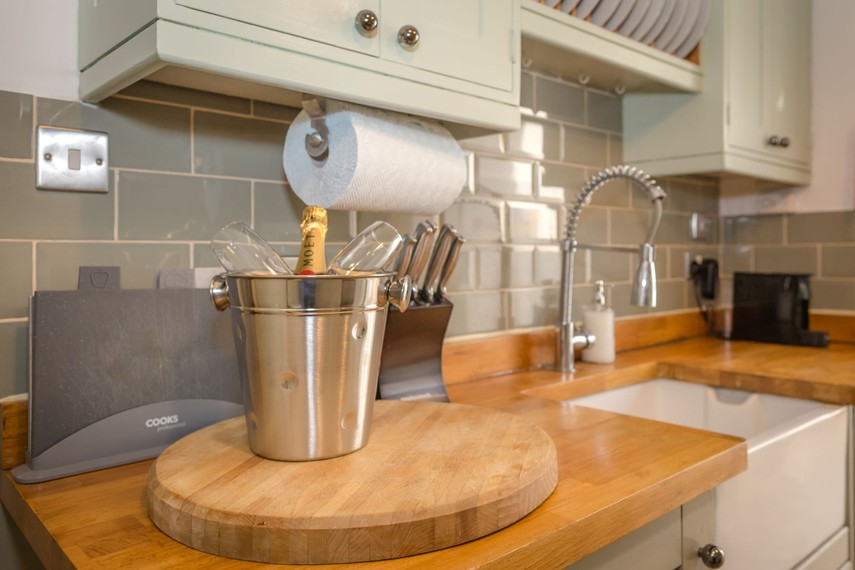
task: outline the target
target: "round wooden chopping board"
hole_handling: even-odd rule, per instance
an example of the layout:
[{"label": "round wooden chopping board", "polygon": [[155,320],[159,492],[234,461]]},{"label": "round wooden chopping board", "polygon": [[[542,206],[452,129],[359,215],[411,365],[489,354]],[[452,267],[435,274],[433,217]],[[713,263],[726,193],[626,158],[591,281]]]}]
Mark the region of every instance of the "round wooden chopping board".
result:
[{"label": "round wooden chopping board", "polygon": [[193,548],[220,555],[248,560],[292,564],[356,562],[400,557],[431,551],[473,540],[516,522],[543,502],[558,483],[555,444],[543,430],[520,417],[500,411],[457,404],[426,402],[376,401],[369,444],[357,452],[337,458],[308,462],[280,462],[256,456],[249,450],[244,418],[232,418],[188,435],[165,450],[151,467],[148,486],[149,514],[154,523],[169,536]]}]

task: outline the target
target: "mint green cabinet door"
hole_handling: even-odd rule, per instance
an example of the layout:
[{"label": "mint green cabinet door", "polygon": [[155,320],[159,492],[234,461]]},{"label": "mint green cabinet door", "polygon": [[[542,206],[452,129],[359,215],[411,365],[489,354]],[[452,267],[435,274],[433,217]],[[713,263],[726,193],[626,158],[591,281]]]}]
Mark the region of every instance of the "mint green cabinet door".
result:
[{"label": "mint green cabinet door", "polygon": [[370,10],[379,15],[379,0],[244,0],[239,2],[232,0],[175,0],[175,4],[241,22],[261,27],[375,56],[379,56],[379,44],[377,37],[364,35],[357,29],[356,16],[361,10]]},{"label": "mint green cabinet door", "polygon": [[[508,0],[382,0],[380,14],[381,56],[384,60],[397,62],[421,69],[508,91],[514,89],[513,63],[518,45],[518,3]],[[413,27],[418,31],[419,41],[413,46],[404,46],[398,37],[399,31],[405,27]]]},{"label": "mint green cabinet door", "polygon": [[804,0],[742,0],[728,5],[727,34],[732,42],[728,45],[730,66],[728,87],[729,121],[729,143],[736,148],[778,160],[792,161],[808,165],[810,160],[810,26],[811,2]]}]

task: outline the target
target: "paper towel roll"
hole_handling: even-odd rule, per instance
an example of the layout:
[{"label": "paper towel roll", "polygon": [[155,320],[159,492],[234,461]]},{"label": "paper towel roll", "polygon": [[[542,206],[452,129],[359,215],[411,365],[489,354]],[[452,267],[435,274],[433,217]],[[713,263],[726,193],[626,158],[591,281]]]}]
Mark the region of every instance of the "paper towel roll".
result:
[{"label": "paper towel roll", "polygon": [[336,101],[327,101],[324,120],[329,133],[329,154],[322,160],[313,159],[305,149],[305,136],[314,132],[307,111],[302,111],[288,129],[283,152],[283,165],[291,188],[304,203],[335,210],[346,210],[424,214],[436,214],[449,207],[462,190],[466,177],[466,162],[464,153],[452,135],[441,125],[425,120]]}]

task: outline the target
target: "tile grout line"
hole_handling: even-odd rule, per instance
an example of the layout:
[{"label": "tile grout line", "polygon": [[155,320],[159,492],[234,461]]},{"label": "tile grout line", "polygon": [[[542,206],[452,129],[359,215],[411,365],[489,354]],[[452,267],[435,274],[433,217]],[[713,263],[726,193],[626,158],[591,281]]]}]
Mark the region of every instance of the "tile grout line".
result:
[{"label": "tile grout line", "polygon": [[191,108],[190,113],[190,123],[189,127],[190,133],[190,172],[193,176],[196,174],[195,145],[195,120],[196,110]]},{"label": "tile grout line", "polygon": [[250,225],[252,228],[256,228],[255,216],[256,212],[255,204],[256,190],[256,181],[250,181]]},{"label": "tile grout line", "polygon": [[32,239],[31,244],[31,288],[30,295],[34,294],[36,290],[37,278],[37,241]]},{"label": "tile grout line", "polygon": [[119,200],[118,193],[119,195],[119,170],[114,168],[113,175],[114,190],[113,203],[114,222],[113,227],[113,240],[117,242],[119,241],[119,208],[118,204]]}]

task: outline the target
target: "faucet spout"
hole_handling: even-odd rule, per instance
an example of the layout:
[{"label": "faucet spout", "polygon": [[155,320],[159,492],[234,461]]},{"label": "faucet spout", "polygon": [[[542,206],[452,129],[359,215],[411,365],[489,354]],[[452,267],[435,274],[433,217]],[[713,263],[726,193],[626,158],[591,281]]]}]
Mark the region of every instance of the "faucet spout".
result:
[{"label": "faucet spout", "polygon": [[[655,249],[652,242],[662,216],[662,201],[667,195],[649,176],[639,169],[626,165],[621,165],[608,168],[592,177],[582,188],[569,215],[564,238],[561,243],[562,249],[562,276],[559,312],[560,317],[556,368],[563,372],[574,372],[574,353],[576,348],[588,346],[597,340],[591,334],[577,329],[572,316],[574,265],[576,250],[587,249],[639,252],[639,263],[633,283],[631,302],[635,305],[651,307],[656,307]],[[638,249],[617,246],[595,245],[581,245],[576,240],[576,233],[580,214],[583,207],[594,193],[610,181],[619,178],[628,179],[646,191],[650,197],[654,209],[645,239]]]}]

